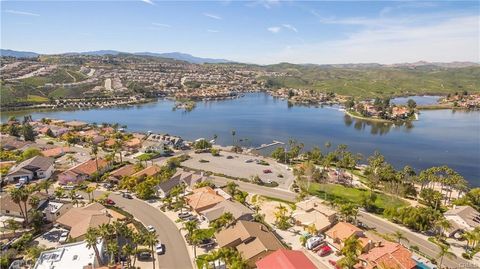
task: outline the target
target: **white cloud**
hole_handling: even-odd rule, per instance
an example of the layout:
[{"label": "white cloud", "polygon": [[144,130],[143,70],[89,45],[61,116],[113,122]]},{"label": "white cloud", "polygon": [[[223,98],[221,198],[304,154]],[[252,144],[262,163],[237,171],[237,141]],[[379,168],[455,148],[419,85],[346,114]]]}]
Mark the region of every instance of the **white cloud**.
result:
[{"label": "white cloud", "polygon": [[204,16],[208,17],[213,19],[220,20],[223,18],[219,16],[214,14],[208,13],[203,13]]},{"label": "white cloud", "polygon": [[141,1],[148,4],[152,5],[156,4],[152,1],[154,0],[139,0]]},{"label": "white cloud", "polygon": [[5,10],[6,13],[14,14],[16,15],[33,16],[41,16],[38,14],[29,12],[14,10]]},{"label": "white cloud", "polygon": [[273,33],[277,33],[281,31],[281,27],[273,26],[272,27],[268,27],[267,30]]},{"label": "white cloud", "polygon": [[158,23],[154,23],[156,22],[152,23],[152,25],[160,27],[169,28],[173,27],[172,26],[168,24]]},{"label": "white cloud", "polygon": [[[384,25],[349,19],[349,23],[357,22],[363,25],[369,25],[351,33],[345,38],[314,43],[296,44],[287,44],[279,51],[264,56],[262,64],[282,62],[327,64],[328,63],[357,63],[374,62],[388,64],[402,62],[413,62],[422,60],[429,61],[441,61],[445,62],[458,61],[471,61],[478,62],[479,56],[479,41],[478,22],[480,17],[476,15],[445,18],[435,23],[394,23],[392,19],[384,21]],[[258,62],[258,58],[246,59],[251,62]]]},{"label": "white cloud", "polygon": [[286,28],[295,32],[298,32],[297,28],[292,25],[288,24],[285,24],[281,25],[285,28]]},{"label": "white cloud", "polygon": [[218,33],[219,31],[218,30],[208,29],[207,28],[207,32],[214,33]]},{"label": "white cloud", "polygon": [[272,7],[280,5],[281,1],[279,0],[256,0],[258,1],[249,2],[245,5],[249,7],[262,6],[267,9],[271,9]]}]

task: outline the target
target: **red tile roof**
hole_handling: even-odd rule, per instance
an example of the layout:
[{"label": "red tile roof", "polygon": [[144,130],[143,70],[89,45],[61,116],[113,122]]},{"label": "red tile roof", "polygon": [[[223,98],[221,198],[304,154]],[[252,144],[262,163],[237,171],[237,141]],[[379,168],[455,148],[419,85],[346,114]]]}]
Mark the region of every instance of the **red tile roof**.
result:
[{"label": "red tile roof", "polygon": [[408,269],[415,268],[416,264],[412,257],[412,253],[407,249],[401,245],[396,243],[387,242],[383,242],[383,245],[372,249],[367,253],[363,254],[359,257],[360,260],[367,261],[368,265],[367,264],[366,268],[391,268]]},{"label": "red tile roof", "polygon": [[317,268],[303,252],[293,250],[279,249],[271,254],[256,262],[257,269],[315,269]]}]

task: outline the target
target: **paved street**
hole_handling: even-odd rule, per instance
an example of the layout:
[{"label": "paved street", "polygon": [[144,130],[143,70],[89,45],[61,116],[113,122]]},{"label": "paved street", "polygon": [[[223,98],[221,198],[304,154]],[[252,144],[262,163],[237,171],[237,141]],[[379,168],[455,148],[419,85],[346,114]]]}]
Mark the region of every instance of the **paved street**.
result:
[{"label": "paved street", "polygon": [[[158,256],[158,268],[175,269],[183,269],[192,268],[192,264],[184,241],[182,238],[179,230],[171,220],[161,212],[142,201],[134,199],[126,199],[117,194],[112,193],[109,197],[116,202],[117,205],[133,215],[137,219],[145,225],[152,225],[156,230],[159,239],[165,246],[166,251],[164,255]],[[102,193],[96,191],[95,196],[98,197]]]}]

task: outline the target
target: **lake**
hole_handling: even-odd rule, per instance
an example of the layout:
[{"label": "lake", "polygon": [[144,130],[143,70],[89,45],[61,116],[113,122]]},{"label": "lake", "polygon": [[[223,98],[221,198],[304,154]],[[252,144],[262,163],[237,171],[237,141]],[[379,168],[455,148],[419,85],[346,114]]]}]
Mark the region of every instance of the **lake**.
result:
[{"label": "lake", "polygon": [[418,171],[432,166],[447,165],[453,168],[464,176],[472,186],[480,186],[480,111],[422,110],[419,120],[407,124],[397,125],[370,122],[349,117],[336,107],[323,107],[289,106],[288,102],[262,93],[255,93],[237,99],[221,101],[198,102],[196,108],[190,112],[172,110],[174,102],[167,100],[159,100],[158,102],[129,107],[96,109],[73,111],[54,111],[2,113],[1,118],[4,122],[11,114],[19,117],[29,114],[35,119],[45,117],[101,123],[106,122],[113,123],[117,122],[128,126],[129,131],[149,131],[179,135],[188,140],[193,140],[201,137],[211,139],[214,134],[218,135],[218,143],[224,145],[232,145],[231,131],[236,130],[236,140],[244,140],[243,145],[256,146],[276,140],[287,142],[291,138],[303,143],[307,149],[316,145],[323,147],[326,141],[332,142],[332,149],[339,144],[347,144],[351,152],[358,152],[367,157],[378,149],[396,168],[401,168],[405,165],[410,165]]}]

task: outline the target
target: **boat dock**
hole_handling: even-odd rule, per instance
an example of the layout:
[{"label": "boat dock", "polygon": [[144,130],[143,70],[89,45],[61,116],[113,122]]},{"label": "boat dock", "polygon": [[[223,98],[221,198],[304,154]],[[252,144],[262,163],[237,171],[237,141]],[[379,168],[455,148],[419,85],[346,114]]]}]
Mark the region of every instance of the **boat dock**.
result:
[{"label": "boat dock", "polygon": [[279,141],[273,140],[273,142],[269,144],[263,144],[259,147],[255,148],[255,150],[261,150],[272,146],[279,145],[284,145],[285,143]]}]

